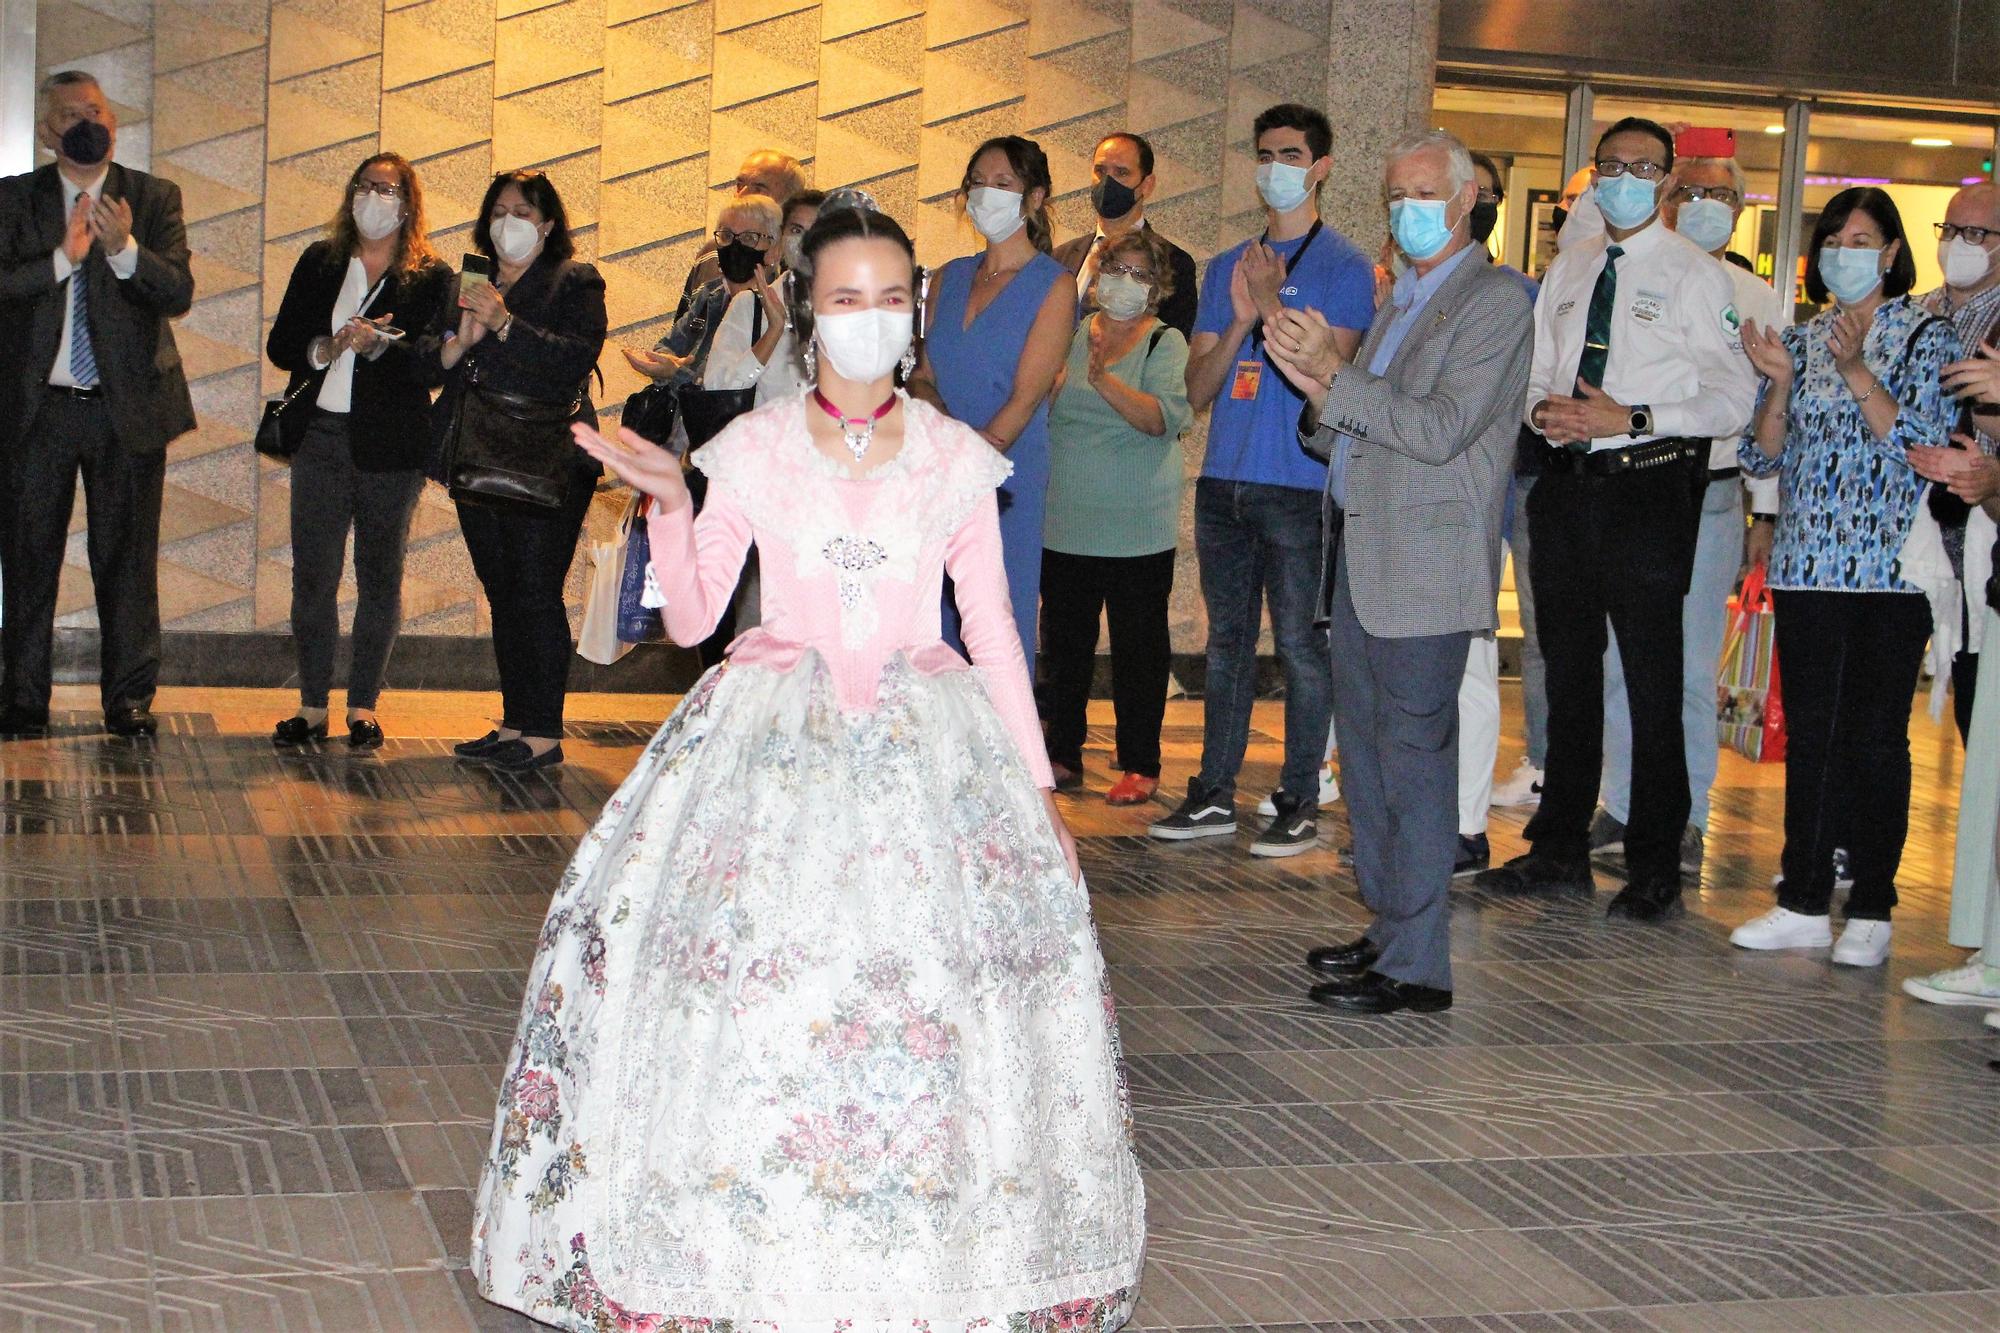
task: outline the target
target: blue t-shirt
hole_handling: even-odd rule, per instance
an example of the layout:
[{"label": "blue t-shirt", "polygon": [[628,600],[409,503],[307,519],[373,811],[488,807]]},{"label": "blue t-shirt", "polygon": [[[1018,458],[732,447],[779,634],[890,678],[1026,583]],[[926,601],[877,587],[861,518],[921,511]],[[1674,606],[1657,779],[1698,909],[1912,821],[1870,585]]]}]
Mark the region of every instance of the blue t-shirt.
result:
[{"label": "blue t-shirt", "polygon": [[[1301,399],[1264,354],[1254,332],[1243,341],[1213,406],[1202,476],[1215,479],[1266,484],[1318,491],[1325,485],[1327,465],[1301,449],[1297,433]],[[1322,227],[1281,288],[1281,300],[1287,307],[1316,309],[1334,326],[1364,332],[1374,316],[1374,267],[1351,242],[1331,227]],[[1247,248],[1247,240],[1212,258],[1202,281],[1194,334],[1224,334],[1231,321],[1230,283],[1234,267]],[[1255,361],[1261,364],[1254,398],[1233,398],[1238,381],[1238,362]],[[1280,258],[1289,261],[1305,241],[1304,237],[1271,244]]]}]

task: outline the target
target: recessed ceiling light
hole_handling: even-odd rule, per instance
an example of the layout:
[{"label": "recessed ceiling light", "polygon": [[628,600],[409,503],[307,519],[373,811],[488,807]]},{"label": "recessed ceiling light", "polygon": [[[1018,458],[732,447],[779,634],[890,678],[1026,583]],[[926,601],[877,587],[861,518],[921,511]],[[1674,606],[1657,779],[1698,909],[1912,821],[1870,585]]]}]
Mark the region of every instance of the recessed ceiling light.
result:
[{"label": "recessed ceiling light", "polygon": [[1768,135],[1781,135],[1785,133],[1785,127],[1781,124],[1773,124],[1765,126],[1763,132]]},{"label": "recessed ceiling light", "polygon": [[1952,140],[1940,137],[1921,136],[1914,138],[1910,141],[1912,146],[1928,148],[1939,148],[1952,146]]}]

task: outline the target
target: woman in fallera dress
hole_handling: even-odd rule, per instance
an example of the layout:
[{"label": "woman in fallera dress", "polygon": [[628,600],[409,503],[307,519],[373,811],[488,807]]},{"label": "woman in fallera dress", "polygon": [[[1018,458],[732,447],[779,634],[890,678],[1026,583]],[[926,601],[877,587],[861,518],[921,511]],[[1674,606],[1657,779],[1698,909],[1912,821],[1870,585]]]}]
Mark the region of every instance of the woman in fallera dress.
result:
[{"label": "woman in fallera dress", "polygon": [[[711,486],[697,522],[676,458],[627,431],[614,443],[578,425],[581,446],[654,498],[653,555],[672,637],[698,643],[717,621],[753,541],[764,563],[764,617],[668,718],[580,848],[552,900],[530,975],[477,1202],[471,1262],[483,1295],[565,1330],[664,1333],[949,1333],[1119,1329],[1130,1317],[1143,1258],[1143,1201],[1109,991],[1072,842],[1054,805],[1026,667],[1007,596],[994,491],[1010,465],[974,431],[894,389],[912,342],[913,260],[909,239],[884,215],[845,210],[823,216],[804,240],[791,313],[817,386],[740,418],[695,457]],[[975,669],[940,641],[939,593],[951,572]]]}]

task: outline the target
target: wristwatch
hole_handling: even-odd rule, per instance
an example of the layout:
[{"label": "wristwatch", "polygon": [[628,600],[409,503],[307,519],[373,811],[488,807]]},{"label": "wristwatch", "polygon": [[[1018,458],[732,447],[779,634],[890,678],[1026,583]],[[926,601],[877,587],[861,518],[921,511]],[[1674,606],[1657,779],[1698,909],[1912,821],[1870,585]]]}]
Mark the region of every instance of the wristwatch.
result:
[{"label": "wristwatch", "polygon": [[1645,405],[1637,405],[1631,409],[1629,421],[1630,434],[1635,436],[1650,435],[1654,433],[1653,413],[1650,407]]},{"label": "wristwatch", "polygon": [[1754,512],[1750,515],[1750,523],[1756,523],[1775,524],[1778,515],[1772,513]]}]

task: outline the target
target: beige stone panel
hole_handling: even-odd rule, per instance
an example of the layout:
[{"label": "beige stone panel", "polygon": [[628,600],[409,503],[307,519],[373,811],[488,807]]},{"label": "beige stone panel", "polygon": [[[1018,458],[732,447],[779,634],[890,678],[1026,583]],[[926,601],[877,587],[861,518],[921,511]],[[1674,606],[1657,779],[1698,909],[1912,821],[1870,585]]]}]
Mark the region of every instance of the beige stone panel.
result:
[{"label": "beige stone panel", "polygon": [[[321,232],[315,229],[298,231],[283,240],[268,244],[264,248],[263,277],[263,309],[267,316],[274,319],[297,261],[309,244],[321,238]],[[267,368],[265,383],[268,391],[273,373],[279,375],[277,383],[282,388],[282,373]],[[321,209],[316,215],[323,225],[328,209]],[[323,198],[323,193],[315,182],[311,194]]]},{"label": "beige stone panel", "polygon": [[375,41],[341,29],[288,8],[274,7],[272,11],[269,62],[269,79],[276,83],[378,53],[379,47]]},{"label": "beige stone panel", "polygon": [[155,92],[158,120],[154,128],[154,147],[164,153],[254,127],[262,122],[262,112],[238,106],[184,86],[171,77],[163,76],[156,81]]},{"label": "beige stone panel", "polygon": [[[754,119],[752,113],[759,109],[755,105],[733,112],[718,112],[713,116],[711,130],[711,150],[707,165],[710,184],[723,185],[733,181],[738,167],[751,152],[767,148],[785,153],[804,162],[811,162],[816,153],[817,123],[810,114],[790,117],[790,128],[776,128],[767,120]],[[801,97],[809,102],[811,95],[808,89]]]},{"label": "beige stone panel", "polygon": [[572,1],[528,12],[522,17],[508,17],[504,11],[496,29],[494,83],[496,96],[505,96],[602,69],[605,56],[605,39],[600,4],[587,0]]},{"label": "beige stone panel", "polygon": [[153,56],[153,67],[157,74],[216,59],[221,56],[253,50],[265,42],[261,34],[223,21],[213,13],[211,7],[195,4],[160,4],[157,9]]},{"label": "beige stone panel", "polygon": [[788,61],[768,53],[751,40],[739,35],[717,37],[711,83],[711,106],[718,110],[812,85],[818,76],[817,69]]},{"label": "beige stone panel", "polygon": [[258,359],[256,354],[218,340],[209,338],[183,325],[176,330],[176,341],[181,353],[186,375],[191,380],[225,372],[254,362]]},{"label": "beige stone panel", "polygon": [[[680,285],[661,281],[634,265],[607,258],[597,265],[605,279],[608,326],[613,329],[626,329],[671,315],[680,297]],[[608,341],[605,371],[608,384],[614,366],[624,367],[625,363]]]},{"label": "beige stone panel", "polygon": [[[661,124],[641,103],[653,100],[648,98],[605,107],[601,161],[604,177],[611,179],[705,154],[709,147],[709,132],[706,114],[699,117],[698,127],[679,127]],[[677,89],[654,95],[665,100],[685,95]]]},{"label": "beige stone panel", "polygon": [[372,111],[368,114],[339,108],[318,97],[291,87],[275,86],[270,90],[267,129],[267,153],[273,162],[317,149],[364,138],[374,139],[378,132],[378,116]]},{"label": "beige stone panel", "polygon": [[259,204],[258,196],[220,183],[171,160],[157,163],[156,171],[158,175],[177,184],[182,192],[184,222],[190,225]]},{"label": "beige stone panel", "polygon": [[682,9],[608,30],[605,35],[603,95],[607,102],[616,102],[704,77],[710,73],[713,35],[706,5]]},{"label": "beige stone panel", "polygon": [[605,20],[607,27],[628,23],[662,13],[692,8],[696,8],[705,11],[709,8],[709,0],[605,0]]},{"label": "beige stone panel", "polygon": [[986,113],[941,125],[926,126],[921,133],[917,162],[916,192],[920,199],[933,200],[956,194],[962,182],[970,155],[978,144],[993,136],[1016,132],[1020,129],[1017,105],[998,107]]},{"label": "beige stone panel", "polygon": [[[324,224],[334,201],[324,182],[293,167],[274,162],[269,169],[264,214],[266,238],[274,239],[316,229]],[[284,273],[289,272],[289,264],[278,275],[280,295]],[[266,263],[267,290],[272,278],[271,267]],[[276,311],[274,299],[266,308]]]},{"label": "beige stone panel", "polygon": [[1038,56],[1122,31],[1127,27],[1122,16],[1101,12],[1075,0],[1033,0],[1029,17],[1028,51],[1031,56]]},{"label": "beige stone panel", "polygon": [[[79,611],[94,608],[95,597],[87,567],[67,562],[60,569],[56,615],[59,619]],[[79,525],[72,528],[72,532],[81,530]]]},{"label": "beige stone panel", "polygon": [[1131,59],[1137,63],[1230,37],[1230,31],[1201,22],[1177,9],[1164,0],[1133,0],[1131,27],[1132,37]]},{"label": "beige stone panel", "polygon": [[913,166],[905,154],[848,129],[838,120],[822,121],[818,128],[818,152],[815,163],[815,181],[823,189],[864,181]]},{"label": "beige stone panel", "polygon": [[396,151],[415,162],[486,140],[490,135],[485,106],[477,108],[477,119],[459,117],[444,113],[405,91],[390,91],[383,94],[379,144],[386,151]]},{"label": "beige stone panel", "polygon": [[924,91],[921,116],[927,126],[1018,101],[1025,91],[1025,27],[1011,31],[942,51],[927,52],[924,69]]},{"label": "beige stone panel", "polygon": [[243,595],[243,590],[188,568],[162,561],[158,569],[160,615],[162,623],[168,625],[177,620],[240,599]]},{"label": "beige stone panel", "polygon": [[1026,1],[1012,5],[989,0],[951,0],[950,3],[931,5],[926,12],[926,44],[934,49],[966,41],[971,38],[1018,26],[1026,27],[1027,13]]},{"label": "beige stone panel", "polygon": [[826,0],[821,6],[822,38],[829,41],[921,15],[926,7],[915,0]]},{"label": "beige stone panel", "polygon": [[178,541],[248,519],[250,515],[245,511],[198,494],[168,482],[164,488],[161,528],[161,543],[165,544]]},{"label": "beige stone panel", "polygon": [[862,53],[845,49],[840,43],[822,46],[818,87],[820,117],[829,117],[918,91],[918,82],[880,64]]},{"label": "beige stone panel", "polygon": [[503,20],[511,19],[562,6],[565,0],[498,0],[496,8],[496,18]]},{"label": "beige stone panel", "polygon": [[1235,70],[1247,69],[1273,61],[1295,57],[1301,52],[1324,47],[1325,33],[1310,33],[1283,22],[1244,0],[1237,0],[1230,36],[1230,69]]},{"label": "beige stone panel", "polygon": [[610,256],[676,236],[706,229],[706,201],[702,178],[705,165],[699,160],[691,160],[605,183],[600,187],[598,241],[601,255]]},{"label": "beige stone panel", "polygon": [[1149,133],[1225,111],[1228,103],[1215,96],[1222,89],[1201,89],[1159,78],[1134,67],[1129,76],[1126,120],[1130,128],[1139,133]]},{"label": "beige stone panel", "polygon": [[951,201],[922,202],[915,210],[916,227],[911,236],[917,248],[919,262],[934,268],[960,256],[977,253],[983,246],[978,235]]},{"label": "beige stone panel", "polygon": [[36,6],[36,55],[38,64],[44,71],[69,67],[87,57],[146,40],[149,34],[144,28],[123,22],[85,6],[61,0],[44,0]]},{"label": "beige stone panel", "polygon": [[[1028,66],[1025,102],[1022,112],[1023,127],[1029,131],[1065,123],[1118,106],[1124,98],[1124,79],[1109,83],[1080,77],[1048,61],[1031,61]],[[1053,177],[1058,181],[1076,179],[1057,170]],[[1051,150],[1053,167],[1054,146],[1045,141],[1043,147]],[[1083,178],[1089,178],[1087,159]]]},{"label": "beige stone panel", "polygon": [[726,33],[775,18],[815,9],[814,0],[714,0],[715,29],[719,33]]},{"label": "beige stone panel", "polygon": [[[430,5],[389,11],[385,16],[383,46],[383,87],[396,88],[491,63],[494,54],[491,35],[483,43],[470,39],[475,25],[461,21],[449,27],[438,26],[440,17],[432,11],[443,6]],[[479,5],[450,3],[460,21],[476,15]]]},{"label": "beige stone panel", "polygon": [[499,170],[546,162],[588,150],[596,145],[600,129],[599,118],[595,117],[586,124],[554,114],[546,114],[525,96],[495,103],[492,157]]},{"label": "beige stone panel", "polygon": [[194,251],[191,256],[190,265],[197,295],[204,298],[259,284],[259,277],[209,258],[199,251]]}]

